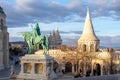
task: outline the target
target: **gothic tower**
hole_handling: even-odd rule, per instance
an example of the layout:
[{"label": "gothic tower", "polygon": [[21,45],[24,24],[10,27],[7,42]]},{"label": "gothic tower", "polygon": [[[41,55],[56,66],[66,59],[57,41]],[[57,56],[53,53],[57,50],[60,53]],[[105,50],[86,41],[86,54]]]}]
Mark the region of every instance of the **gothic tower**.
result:
[{"label": "gothic tower", "polygon": [[90,15],[89,10],[87,10],[87,13],[85,22],[83,32],[79,40],[78,41],[78,49],[82,52],[91,52],[95,51],[96,52],[99,48],[99,40],[96,36],[93,28],[92,21]]},{"label": "gothic tower", "polygon": [[0,70],[5,68],[8,67],[9,67],[9,33],[7,32],[6,21],[6,15],[1,7],[0,8]]},{"label": "gothic tower", "polygon": [[53,34],[50,33],[49,38],[49,45],[50,49],[56,49],[57,47],[58,46],[62,44],[62,41],[58,28],[54,31],[53,30]]}]

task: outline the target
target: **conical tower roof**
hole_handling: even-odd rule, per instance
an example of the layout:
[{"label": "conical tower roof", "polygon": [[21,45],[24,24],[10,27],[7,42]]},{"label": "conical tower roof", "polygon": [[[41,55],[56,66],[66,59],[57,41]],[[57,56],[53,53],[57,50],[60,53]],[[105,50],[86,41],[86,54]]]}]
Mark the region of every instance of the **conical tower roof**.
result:
[{"label": "conical tower roof", "polygon": [[88,8],[86,18],[84,26],[83,32],[79,40],[80,41],[84,41],[82,40],[89,41],[98,41],[99,40],[96,36],[94,31],[91,19],[89,11],[89,10]]}]

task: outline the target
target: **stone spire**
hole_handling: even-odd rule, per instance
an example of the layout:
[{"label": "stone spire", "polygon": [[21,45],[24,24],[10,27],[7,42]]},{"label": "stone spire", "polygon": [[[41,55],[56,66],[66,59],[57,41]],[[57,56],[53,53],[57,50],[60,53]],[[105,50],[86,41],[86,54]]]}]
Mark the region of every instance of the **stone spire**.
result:
[{"label": "stone spire", "polygon": [[87,9],[87,13],[85,22],[83,32],[80,39],[78,40],[88,40],[86,41],[90,40],[90,41],[94,40],[96,40],[94,41],[99,40],[96,36],[94,31],[91,19],[89,11],[89,9]]},{"label": "stone spire", "polygon": [[58,27],[56,27],[56,31],[59,31]]}]

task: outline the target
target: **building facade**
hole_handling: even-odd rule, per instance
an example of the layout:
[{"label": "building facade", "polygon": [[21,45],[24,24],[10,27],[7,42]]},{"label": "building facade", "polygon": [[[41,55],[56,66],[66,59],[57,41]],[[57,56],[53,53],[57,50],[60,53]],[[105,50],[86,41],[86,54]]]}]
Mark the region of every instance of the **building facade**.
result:
[{"label": "building facade", "polygon": [[[82,71],[86,76],[95,75],[93,76],[97,75],[101,75],[110,74],[115,71],[114,66],[115,65],[116,65],[115,61],[116,57],[113,58],[113,55],[116,56],[114,55],[118,56],[114,51],[112,48],[108,48],[107,50],[100,50],[99,45],[100,47],[100,41],[95,34],[90,15],[89,11],[88,9],[85,22],[83,32],[81,36],[78,41],[78,47],[74,49],[71,49],[67,48],[66,50],[64,50],[54,49],[56,50],[50,49],[48,53],[50,53],[48,54],[54,58],[56,62],[55,64],[59,65],[60,66],[56,66],[60,69],[65,71],[66,72],[70,72],[74,73],[77,72],[75,73]],[[120,72],[120,68],[118,67],[117,67],[117,71]],[[120,58],[118,59],[116,60],[118,60],[118,64],[117,65],[120,63]]]},{"label": "building facade", "polygon": [[0,70],[5,68],[9,67],[9,33],[7,32],[6,19],[6,15],[1,7],[0,8]]}]

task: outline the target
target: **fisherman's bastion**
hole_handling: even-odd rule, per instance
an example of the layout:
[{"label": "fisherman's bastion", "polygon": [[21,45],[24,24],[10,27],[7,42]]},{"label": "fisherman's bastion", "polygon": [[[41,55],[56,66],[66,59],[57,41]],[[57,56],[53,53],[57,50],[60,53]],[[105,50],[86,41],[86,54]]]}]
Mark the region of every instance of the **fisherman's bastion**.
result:
[{"label": "fisherman's bastion", "polygon": [[[78,46],[73,48],[74,47],[67,47],[66,45],[62,45],[62,39],[60,35],[58,27],[53,33],[49,35],[49,49],[47,53],[48,55],[52,57],[54,61],[53,64],[53,68],[54,72],[59,76],[61,72],[64,76],[65,73],[70,73],[74,74],[76,73],[83,72],[84,76],[97,76],[108,75],[116,73],[120,73],[120,51],[116,51],[112,48],[106,48],[101,49],[100,46],[100,41],[96,35],[93,27],[94,23],[92,25],[92,19],[91,19],[89,10],[87,10],[86,19],[85,18],[84,28],[82,34],[79,39],[78,42]],[[9,67],[9,33],[7,32],[6,21],[6,16],[2,8],[0,6],[0,70],[4,69]],[[26,71],[30,71],[28,68]]]}]

